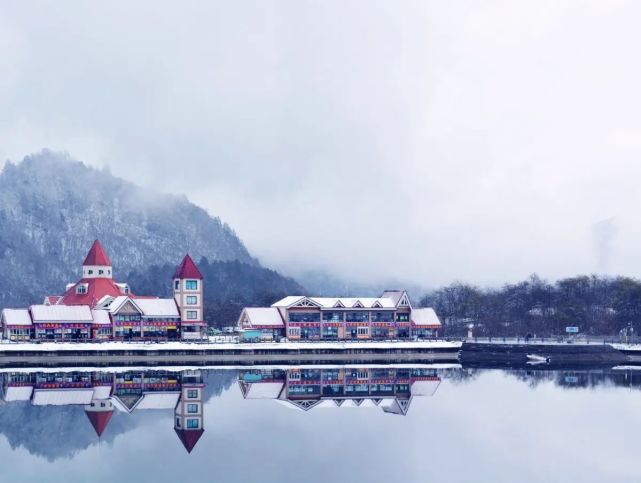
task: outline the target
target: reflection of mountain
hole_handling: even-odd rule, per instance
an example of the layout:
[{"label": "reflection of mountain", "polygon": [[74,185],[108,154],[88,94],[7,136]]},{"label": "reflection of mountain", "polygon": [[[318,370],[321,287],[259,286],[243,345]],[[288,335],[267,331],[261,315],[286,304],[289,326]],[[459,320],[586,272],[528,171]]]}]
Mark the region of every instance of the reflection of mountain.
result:
[{"label": "reflection of mountain", "polygon": [[[158,409],[175,413],[174,428],[178,439],[190,453],[204,432],[204,402],[219,395],[236,380],[236,371],[183,371],[179,372],[151,371],[131,371],[115,374],[102,372],[32,373],[8,373],[2,375],[4,404],[0,407],[0,434],[4,435],[12,448],[23,447],[32,454],[44,457],[50,461],[73,455],[100,441],[112,444],[116,436],[134,429],[142,423],[158,416],[158,412],[145,409]],[[176,416],[183,418],[178,422]]]},{"label": "reflection of mountain", "polygon": [[439,387],[441,380],[435,368],[398,368],[390,367],[360,368],[313,368],[281,370],[251,370],[239,371],[239,386],[244,399],[272,399],[303,411],[308,411],[313,408],[381,407],[385,413],[406,415],[415,396],[433,396]]}]

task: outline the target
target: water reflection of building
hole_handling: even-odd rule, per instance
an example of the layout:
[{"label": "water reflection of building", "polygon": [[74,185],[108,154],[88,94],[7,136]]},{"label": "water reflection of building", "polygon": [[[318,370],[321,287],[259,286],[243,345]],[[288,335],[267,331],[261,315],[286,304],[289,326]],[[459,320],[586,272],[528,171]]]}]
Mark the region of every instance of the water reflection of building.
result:
[{"label": "water reflection of building", "polygon": [[204,386],[201,371],[191,370],[178,373],[166,371],[128,371],[115,374],[103,372],[46,372],[24,373],[14,372],[2,374],[3,402],[29,402],[35,406],[83,406],[85,412],[98,437],[102,436],[116,410],[125,413],[153,409],[174,411],[174,428],[180,441],[190,453],[204,432]]},{"label": "water reflection of building", "polygon": [[278,370],[242,370],[239,375],[239,385],[244,399],[273,399],[306,411],[316,407],[334,408],[357,407],[380,407],[387,413],[406,415],[414,396],[434,396],[441,380],[434,368],[396,368],[392,367],[370,368],[321,368]]}]

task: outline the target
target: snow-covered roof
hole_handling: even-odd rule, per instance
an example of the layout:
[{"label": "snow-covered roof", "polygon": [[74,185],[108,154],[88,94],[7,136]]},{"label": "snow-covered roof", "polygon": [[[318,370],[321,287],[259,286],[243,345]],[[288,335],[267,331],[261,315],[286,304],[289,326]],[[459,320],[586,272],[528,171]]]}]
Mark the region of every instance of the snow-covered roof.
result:
[{"label": "snow-covered roof", "polygon": [[106,385],[102,386],[95,386],[93,389],[93,399],[98,400],[100,400],[109,399],[111,394],[112,386],[110,385]]},{"label": "snow-covered roof", "polygon": [[87,388],[85,389],[57,389],[53,390],[47,389],[37,389],[34,391],[32,404],[37,406],[48,405],[75,405],[73,404],[83,405],[90,404],[94,392],[93,388]]},{"label": "snow-covered roof", "polygon": [[412,310],[411,315],[412,323],[416,326],[430,328],[441,328],[441,323],[436,313],[433,308],[418,308]]},{"label": "snow-covered roof", "polygon": [[[284,327],[284,322],[277,308],[273,307],[246,307],[243,312],[252,327]],[[241,313],[241,320],[243,316]]]},{"label": "snow-covered roof", "polygon": [[374,308],[392,309],[397,307],[391,299],[384,297],[374,298],[370,297],[348,298],[315,297],[295,296],[288,296],[272,304],[272,307],[276,307],[287,308],[299,305],[303,306],[318,307],[322,309],[343,308],[365,308],[369,309]]},{"label": "snow-covered roof", "polygon": [[440,379],[434,379],[436,380],[418,381],[414,381],[411,386],[411,394],[414,396],[433,396],[438,388],[440,384]]},{"label": "snow-covered roof", "polygon": [[1,317],[5,325],[31,326],[32,324],[31,316],[28,309],[3,309]]},{"label": "snow-covered roof", "polygon": [[93,325],[110,325],[112,324],[108,310],[90,310],[93,318]]},{"label": "snow-covered roof", "polygon": [[4,396],[4,401],[8,402],[21,401],[26,401],[30,400],[33,390],[33,386],[10,386],[5,389]]},{"label": "snow-covered roof", "polygon": [[246,385],[246,391],[243,395],[245,399],[276,399],[280,394],[284,386],[284,382],[267,382],[263,383],[251,383]]},{"label": "snow-covered roof", "polygon": [[152,392],[150,393],[145,393],[142,398],[135,407],[137,409],[174,409],[178,402],[180,396],[180,392]]},{"label": "snow-covered roof", "polygon": [[30,308],[34,323],[35,322],[51,322],[55,321],[74,322],[89,322],[93,321],[90,307],[86,305],[32,305]]},{"label": "snow-covered roof", "polygon": [[180,317],[175,300],[172,298],[136,298],[135,303],[141,310],[144,316],[151,317]]},{"label": "snow-covered roof", "polygon": [[127,301],[131,301],[135,307],[137,307],[137,303],[133,302],[129,296],[123,295],[119,295],[121,296],[116,296],[109,305],[108,308],[109,312],[113,314],[114,313],[118,311]]}]

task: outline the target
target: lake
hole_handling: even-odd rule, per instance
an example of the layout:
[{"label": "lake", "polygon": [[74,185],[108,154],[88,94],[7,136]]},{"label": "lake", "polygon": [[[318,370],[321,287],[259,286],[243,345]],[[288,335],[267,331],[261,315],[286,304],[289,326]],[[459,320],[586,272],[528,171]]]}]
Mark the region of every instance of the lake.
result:
[{"label": "lake", "polygon": [[641,370],[631,367],[584,370],[546,370],[532,367],[510,370],[468,369],[453,365],[336,366],[291,368],[196,369],[178,368],[137,369],[123,368],[88,371],[53,369],[2,373],[2,405],[0,409],[0,457],[3,463],[2,481],[93,482],[133,481],[314,482],[538,481],[543,482],[592,481],[641,481],[641,466],[636,462],[641,444],[636,440],[641,428]]}]

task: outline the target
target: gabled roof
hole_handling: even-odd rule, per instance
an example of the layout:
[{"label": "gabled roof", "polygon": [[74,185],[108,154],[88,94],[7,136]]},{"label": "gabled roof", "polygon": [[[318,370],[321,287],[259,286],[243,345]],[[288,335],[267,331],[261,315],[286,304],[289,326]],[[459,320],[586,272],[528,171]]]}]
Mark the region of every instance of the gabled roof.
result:
[{"label": "gabled roof", "polygon": [[203,277],[196,265],[187,253],[184,258],[174,274],[174,279],[198,279],[202,281]]},{"label": "gabled roof", "polygon": [[30,307],[32,319],[34,323],[39,322],[92,322],[93,318],[91,312],[90,307],[86,305],[34,305]]},{"label": "gabled roof", "polygon": [[312,307],[317,306],[323,309],[328,309],[340,307],[349,308],[377,308],[392,309],[396,307],[392,300],[383,297],[379,298],[362,297],[360,298],[339,298],[317,297],[293,296],[288,296],[272,304],[272,307],[281,307],[286,308],[299,305],[307,305]]},{"label": "gabled roof", "polygon": [[187,430],[183,429],[176,429],[175,427],[175,431],[183,445],[189,454],[191,453],[196,444],[204,432],[204,429],[200,429],[196,430],[191,429]]},{"label": "gabled roof", "polygon": [[121,295],[114,298],[107,308],[108,311],[113,314],[117,312],[129,301],[137,311],[142,314],[142,309],[138,306],[137,301],[135,301],[130,297],[125,295]]},{"label": "gabled roof", "polygon": [[388,298],[392,300],[395,306],[397,305],[405,291],[403,290],[387,290],[383,292],[382,297],[384,298]]},{"label": "gabled roof", "polygon": [[441,323],[436,313],[433,308],[418,308],[412,310],[411,315],[411,320],[413,325],[418,327],[427,328],[433,328],[437,329],[441,328]]},{"label": "gabled roof", "polygon": [[3,309],[0,317],[6,325],[25,326],[32,326],[32,321],[31,316],[28,309]]},{"label": "gabled roof", "polygon": [[92,246],[83,263],[83,266],[112,266],[111,262],[99,240],[95,240]]},{"label": "gabled roof", "polygon": [[284,322],[277,307],[246,307],[241,314],[239,322],[246,319],[252,327],[260,328],[261,327],[284,327]]},{"label": "gabled roof", "polygon": [[113,415],[113,409],[105,411],[100,411],[84,410],[95,431],[99,438],[103,433],[108,423]]},{"label": "gabled roof", "polygon": [[176,303],[173,298],[135,298],[135,303],[141,310],[143,315],[147,317],[180,317]]}]

